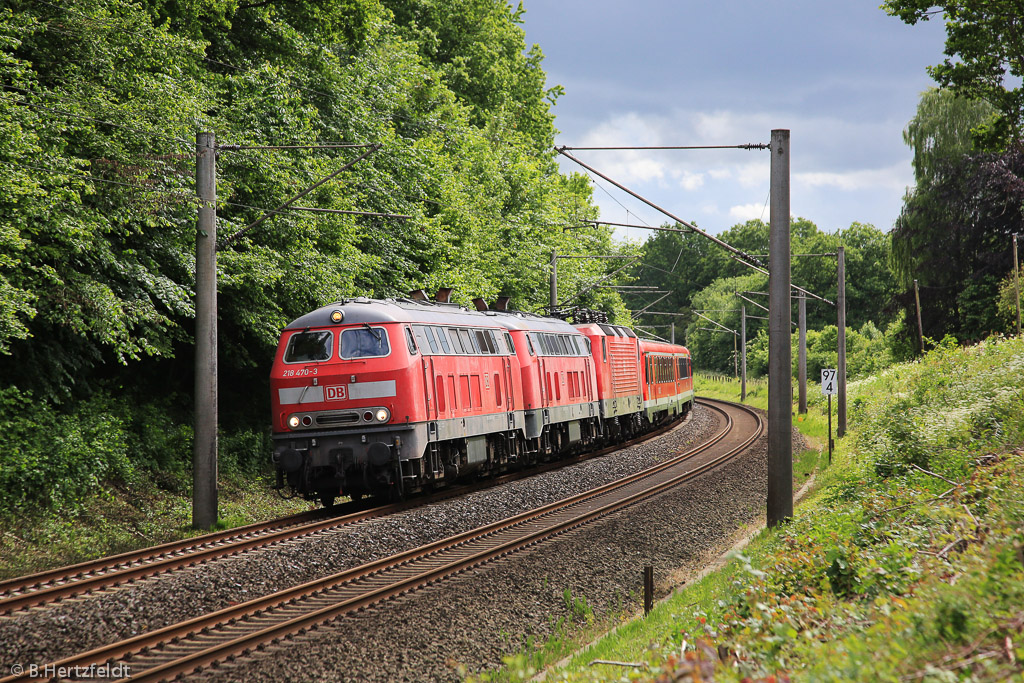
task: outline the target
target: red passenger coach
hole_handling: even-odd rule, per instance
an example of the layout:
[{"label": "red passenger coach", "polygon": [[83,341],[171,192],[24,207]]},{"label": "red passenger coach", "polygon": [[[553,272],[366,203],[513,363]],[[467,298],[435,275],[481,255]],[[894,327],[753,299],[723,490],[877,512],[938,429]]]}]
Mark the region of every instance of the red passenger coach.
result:
[{"label": "red passenger coach", "polygon": [[689,351],[685,347],[657,341],[641,340],[639,345],[642,358],[643,380],[643,402],[645,418],[650,422],[654,423],[688,413],[692,408],[694,400],[691,359]]}]

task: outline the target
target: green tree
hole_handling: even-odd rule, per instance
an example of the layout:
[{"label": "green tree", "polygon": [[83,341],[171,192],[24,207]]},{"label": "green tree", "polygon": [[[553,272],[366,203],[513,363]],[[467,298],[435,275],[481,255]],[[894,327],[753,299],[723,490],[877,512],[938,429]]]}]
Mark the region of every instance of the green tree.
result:
[{"label": "green tree", "polygon": [[[156,0],[129,3],[95,0],[43,3],[15,0],[0,9],[0,293],[0,372],[14,388],[0,412],[29,400],[50,402],[69,415],[88,403],[100,412],[136,411],[119,420],[133,445],[147,442],[146,415],[164,416],[169,451],[187,442],[192,357],[195,217],[194,144],[196,130],[213,130],[222,146],[218,156],[218,233],[227,238],[362,151],[318,148],[318,143],[381,143],[380,150],[302,200],[311,207],[409,215],[409,219],[285,211],[219,250],[221,416],[227,443],[257,443],[267,424],[267,370],[281,326],[302,313],[348,295],[401,296],[413,288],[456,287],[458,301],[510,293],[516,306],[537,311],[547,303],[547,266],[552,248],[564,254],[614,253],[610,230],[598,227],[581,236],[562,232],[571,217],[597,217],[585,177],[560,175],[550,150],[554,132],[549,107],[559,89],[545,89],[540,50],[526,51],[519,15],[499,0],[446,3],[333,0],[323,3]],[[566,297],[610,271],[607,263],[583,262],[565,270]],[[628,321],[628,313],[612,290],[593,290],[583,301]],[[165,456],[148,449],[143,459],[169,471],[187,452]],[[73,430],[74,420],[56,420],[54,429]],[[126,397],[120,404],[102,400],[108,394]],[[298,144],[304,149],[265,149]]]},{"label": "green tree", "polygon": [[916,316],[912,282],[919,280],[924,335],[937,339],[951,334],[962,340],[977,339],[998,328],[994,305],[1000,276],[1009,266],[1010,235],[1021,228],[1020,158],[1018,153],[984,154],[974,151],[969,132],[988,117],[990,109],[985,103],[965,101],[947,91],[931,90],[923,93],[918,112],[905,131],[905,139],[914,151],[917,186],[908,193],[892,234],[892,265],[904,292],[899,299],[909,320]]},{"label": "green tree", "polygon": [[1024,73],[1024,36],[1019,29],[1021,10],[1020,3],[1013,0],[954,0],[942,2],[927,0],[886,0],[882,6],[885,11],[911,25],[930,20],[941,13],[946,27],[945,59],[942,63],[929,68],[929,73],[942,87],[967,100],[987,102],[992,108],[986,111],[985,121],[977,124],[979,136],[987,148],[1002,149],[1011,141],[1019,139],[1024,125],[1024,88],[1019,84]]}]

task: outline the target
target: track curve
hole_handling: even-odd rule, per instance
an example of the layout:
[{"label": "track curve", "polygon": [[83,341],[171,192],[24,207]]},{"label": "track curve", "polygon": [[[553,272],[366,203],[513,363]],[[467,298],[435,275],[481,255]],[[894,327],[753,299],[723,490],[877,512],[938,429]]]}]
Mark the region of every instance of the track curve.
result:
[{"label": "track curve", "polygon": [[[715,437],[698,448],[683,452],[652,468],[578,496],[574,496],[527,513],[332,576],[53,663],[57,668],[122,663],[130,667],[132,680],[161,680],[201,670],[217,663],[251,655],[270,644],[342,618],[346,615],[529,547],[627,507],[695,477],[741,453],[765,429],[760,416],[749,409],[724,402],[701,401],[724,416],[724,426]],[[33,680],[27,677],[5,680]]]}]

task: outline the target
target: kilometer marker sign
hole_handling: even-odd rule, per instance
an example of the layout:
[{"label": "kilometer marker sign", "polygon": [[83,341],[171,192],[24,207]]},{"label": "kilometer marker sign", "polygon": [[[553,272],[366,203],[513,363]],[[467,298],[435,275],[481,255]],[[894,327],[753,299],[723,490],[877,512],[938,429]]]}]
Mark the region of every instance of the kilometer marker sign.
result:
[{"label": "kilometer marker sign", "polygon": [[821,393],[824,395],[833,395],[837,394],[837,369],[823,369],[821,371]]}]

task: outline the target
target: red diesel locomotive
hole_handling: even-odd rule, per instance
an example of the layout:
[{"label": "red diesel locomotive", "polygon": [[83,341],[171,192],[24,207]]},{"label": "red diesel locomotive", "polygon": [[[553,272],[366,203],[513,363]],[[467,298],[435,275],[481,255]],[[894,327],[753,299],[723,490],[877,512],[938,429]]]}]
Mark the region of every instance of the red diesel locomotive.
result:
[{"label": "red diesel locomotive", "polygon": [[292,322],[282,333],[271,375],[274,453],[278,486],[330,506],[338,495],[375,495],[396,498],[469,475],[488,475],[636,434],[651,424],[685,413],[692,407],[693,394],[688,351],[682,346],[639,340],[629,328],[603,324],[572,325],[564,320],[505,310],[506,298],[492,311],[479,299],[475,311],[443,300],[429,301],[421,294],[415,298],[390,300],[348,299],[320,308]]}]

